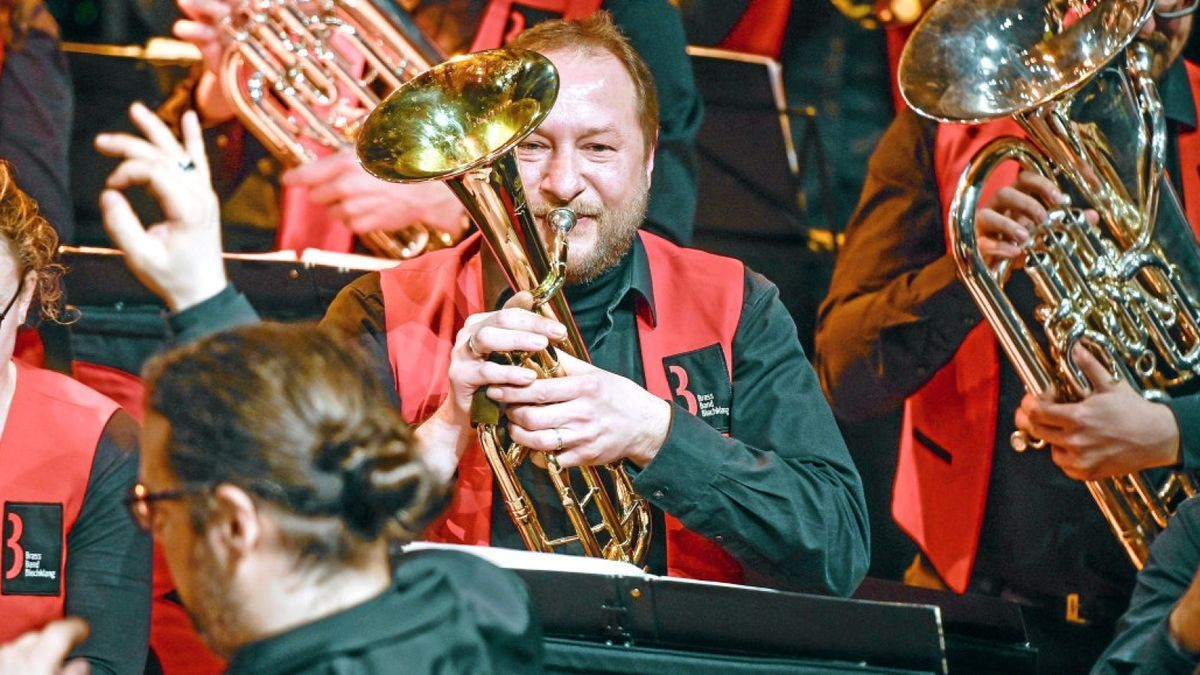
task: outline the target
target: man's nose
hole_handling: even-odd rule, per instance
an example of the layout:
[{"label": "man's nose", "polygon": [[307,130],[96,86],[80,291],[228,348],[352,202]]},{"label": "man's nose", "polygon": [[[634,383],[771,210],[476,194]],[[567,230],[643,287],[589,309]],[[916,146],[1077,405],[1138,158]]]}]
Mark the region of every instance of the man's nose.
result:
[{"label": "man's nose", "polygon": [[579,159],[572,150],[555,152],[552,157],[542,178],[539,188],[543,195],[555,203],[568,204],[584,190],[584,183],[580,169]]}]

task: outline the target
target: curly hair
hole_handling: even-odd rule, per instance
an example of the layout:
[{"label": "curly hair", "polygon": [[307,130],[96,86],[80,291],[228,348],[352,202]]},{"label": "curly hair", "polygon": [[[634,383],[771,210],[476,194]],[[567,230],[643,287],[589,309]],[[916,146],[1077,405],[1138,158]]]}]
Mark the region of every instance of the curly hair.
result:
[{"label": "curly hair", "polygon": [[42,316],[54,320],[59,320],[62,292],[60,281],[65,268],[56,261],[59,239],[56,231],[40,214],[36,201],[21,189],[14,180],[12,167],[5,160],[0,160],[0,232],[19,266],[18,275],[22,277],[32,270],[36,273],[36,292],[41,308]]}]

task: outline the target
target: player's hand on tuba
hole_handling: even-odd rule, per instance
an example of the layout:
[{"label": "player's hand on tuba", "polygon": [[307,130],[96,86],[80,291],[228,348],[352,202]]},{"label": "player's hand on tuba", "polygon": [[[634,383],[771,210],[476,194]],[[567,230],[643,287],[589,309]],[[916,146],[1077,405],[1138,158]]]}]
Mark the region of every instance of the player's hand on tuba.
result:
[{"label": "player's hand on tuba", "polygon": [[199,49],[203,57],[205,70],[196,86],[194,93],[195,108],[206,124],[215,124],[232,118],[235,114],[233,105],[225,95],[217,76],[224,51],[227,45],[227,38],[220,26],[241,0],[177,0],[177,4],[184,17],[174,24],[173,33],[177,38],[191,43]]},{"label": "player's hand on tuba", "polygon": [[1079,480],[1094,480],[1177,463],[1179,459],[1179,428],[1172,412],[1166,405],[1145,400],[1125,379],[1114,377],[1087,348],[1076,346],[1072,353],[1073,359],[1091,383],[1092,393],[1080,402],[1060,403],[1027,394],[1015,414],[1016,427],[1030,436],[1041,439],[1050,444],[1053,460],[1067,476]]},{"label": "player's hand on tuba", "polygon": [[378,231],[391,232],[419,223],[448,234],[453,241],[460,239],[467,224],[463,205],[442,182],[430,182],[407,184],[387,182],[370,175],[361,166],[353,148],[345,148],[333,154],[289,170],[282,175],[282,182],[289,186],[307,188],[309,201],[324,207],[328,216],[340,221],[357,234]]}]

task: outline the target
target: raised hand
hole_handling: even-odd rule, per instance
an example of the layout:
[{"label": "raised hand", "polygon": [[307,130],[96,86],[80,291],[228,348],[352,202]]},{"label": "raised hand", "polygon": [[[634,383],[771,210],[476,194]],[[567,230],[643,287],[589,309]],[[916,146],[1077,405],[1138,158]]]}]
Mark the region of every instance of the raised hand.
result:
[{"label": "raised hand", "polygon": [[1148,401],[1122,379],[1114,378],[1092,353],[1083,347],[1076,347],[1071,354],[1092,385],[1093,393],[1081,402],[1058,403],[1031,395],[1025,396],[1016,414],[1016,424],[1019,429],[1050,444],[1053,460],[1068,476],[1080,480],[1093,480],[1176,463],[1179,458],[1179,428],[1171,410],[1165,405]]},{"label": "raised hand", "polygon": [[[95,146],[102,154],[123,159],[108,179],[99,200],[106,230],[117,246],[125,252],[127,265],[137,278],[177,313],[219,293],[227,283],[221,253],[219,203],[212,188],[200,125],[194,112],[185,113],[182,122],[182,144],[154,113],[138,102],[129,109],[131,119],[144,136],[122,133],[97,135]],[[145,228],[122,191],[143,185],[159,202],[164,219]]]}]

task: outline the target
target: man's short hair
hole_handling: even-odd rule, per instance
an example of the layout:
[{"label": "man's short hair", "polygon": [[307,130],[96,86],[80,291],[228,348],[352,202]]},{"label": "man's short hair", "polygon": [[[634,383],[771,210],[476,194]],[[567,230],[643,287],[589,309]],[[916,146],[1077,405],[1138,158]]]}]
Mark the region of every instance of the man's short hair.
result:
[{"label": "man's short hair", "polygon": [[[171,425],[166,462],[182,484],[201,486],[236,485],[255,497],[260,506],[269,506],[289,547],[301,558],[320,563],[352,561],[366,544],[384,535],[401,544],[418,537],[443,505],[446,490],[420,458],[409,428],[394,407],[359,350],[315,326],[262,323],[218,333],[149,361],[143,375],[148,389],[147,408],[165,418]],[[194,526],[204,528],[207,498],[192,500]]]},{"label": "man's short hair", "polygon": [[521,33],[509,46],[538,52],[543,54],[556,51],[574,51],[586,53],[605,52],[611,55],[624,67],[634,85],[639,122],[644,138],[644,150],[648,154],[656,144],[659,125],[659,106],[654,81],[649,69],[632,45],[615,24],[607,12],[599,11],[587,18],[576,20],[553,20],[540,23]]}]

